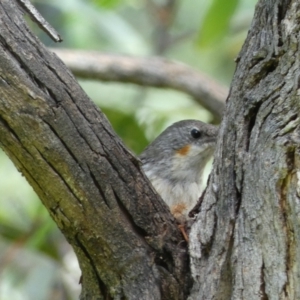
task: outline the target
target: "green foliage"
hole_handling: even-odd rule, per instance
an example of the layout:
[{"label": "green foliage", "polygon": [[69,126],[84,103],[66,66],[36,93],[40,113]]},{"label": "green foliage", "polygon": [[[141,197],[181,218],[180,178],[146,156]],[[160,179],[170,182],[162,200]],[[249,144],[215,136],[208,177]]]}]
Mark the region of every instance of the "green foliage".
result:
[{"label": "green foliage", "polygon": [[221,37],[227,33],[230,22],[235,11],[239,3],[239,0],[228,0],[224,6],[224,1],[220,0],[214,0],[204,19],[198,36],[197,43],[202,47],[208,46],[212,44],[217,42]]},{"label": "green foliage", "polygon": [[115,7],[120,4],[121,1],[119,0],[93,0],[93,1],[97,6],[111,9]]}]

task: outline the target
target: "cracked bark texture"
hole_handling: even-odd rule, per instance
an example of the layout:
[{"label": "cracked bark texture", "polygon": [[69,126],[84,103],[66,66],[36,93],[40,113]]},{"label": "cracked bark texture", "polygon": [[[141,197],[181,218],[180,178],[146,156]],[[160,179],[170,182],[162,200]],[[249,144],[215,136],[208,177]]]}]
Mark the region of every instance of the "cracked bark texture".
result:
[{"label": "cracked bark texture", "polygon": [[[0,144],[33,187],[68,240],[73,246],[78,257],[83,274],[82,299],[187,299],[190,285],[186,248],[167,208],[151,188],[141,172],[137,161],[124,147],[113,131],[105,118],[86,96],[60,61],[40,44],[27,28],[16,6],[15,0],[1,0],[0,8]],[[300,241],[299,156],[300,127],[299,110],[299,53],[300,3],[296,1],[275,1],[266,0],[258,2],[253,22],[244,46],[237,60],[237,67],[220,130],[213,170],[195,222],[190,235],[191,268],[193,283],[189,299],[300,299],[299,272]]]},{"label": "cracked bark texture", "polygon": [[72,75],[58,58],[44,47],[30,31],[24,21],[16,0],[2,0],[0,7],[0,144],[37,193],[52,217],[76,252],[83,275],[81,299],[186,299],[190,283],[187,247],[167,207],[152,188],[140,170],[139,162],[123,145],[112,129],[105,117],[83,92]]},{"label": "cracked bark texture", "polygon": [[220,131],[213,169],[197,218],[190,235],[191,266],[194,283],[189,299],[246,299],[300,299],[300,287],[299,283],[300,271],[300,197],[299,180],[300,168],[300,128],[299,57],[300,1],[270,1],[264,0],[257,4],[253,22],[245,43],[237,60],[237,66]]}]

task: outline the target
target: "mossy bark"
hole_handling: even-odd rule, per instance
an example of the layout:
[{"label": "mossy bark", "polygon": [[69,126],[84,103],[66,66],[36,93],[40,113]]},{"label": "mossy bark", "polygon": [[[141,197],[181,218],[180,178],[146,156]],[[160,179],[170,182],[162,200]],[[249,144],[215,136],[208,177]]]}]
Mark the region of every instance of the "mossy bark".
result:
[{"label": "mossy bark", "polygon": [[2,0],[0,5],[0,142],[2,147],[36,192],[58,226],[76,252],[83,275],[81,299],[186,299],[190,282],[187,247],[167,207],[151,187],[141,171],[138,160],[125,148],[121,141],[115,134],[106,118],[84,93],[72,75],[57,57],[46,49],[27,27],[17,2],[13,0]]}]

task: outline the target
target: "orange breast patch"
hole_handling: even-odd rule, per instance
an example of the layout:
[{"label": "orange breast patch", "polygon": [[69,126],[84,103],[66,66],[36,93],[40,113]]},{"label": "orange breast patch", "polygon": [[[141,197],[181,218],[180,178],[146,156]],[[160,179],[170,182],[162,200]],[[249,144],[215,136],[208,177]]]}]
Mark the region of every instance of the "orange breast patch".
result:
[{"label": "orange breast patch", "polygon": [[191,146],[189,145],[187,145],[178,150],[177,151],[178,154],[183,156],[187,155],[189,151]]},{"label": "orange breast patch", "polygon": [[175,218],[178,217],[179,217],[183,214],[186,209],[187,208],[185,203],[181,202],[183,203],[179,203],[175,205],[171,206],[170,211],[171,209],[171,212]]}]

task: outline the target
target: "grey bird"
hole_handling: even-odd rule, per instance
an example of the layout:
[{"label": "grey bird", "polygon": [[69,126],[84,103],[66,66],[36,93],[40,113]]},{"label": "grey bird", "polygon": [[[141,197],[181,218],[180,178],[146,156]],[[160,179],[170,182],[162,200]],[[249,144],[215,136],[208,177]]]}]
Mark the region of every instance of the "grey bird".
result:
[{"label": "grey bird", "polygon": [[201,194],[201,188],[202,176],[204,168],[209,159],[213,154],[215,146],[218,129],[217,127],[197,120],[184,120],[175,123],[162,132],[140,155],[143,170],[151,182],[153,186],[170,208],[171,212],[181,225],[186,220],[189,212],[195,205]]}]

